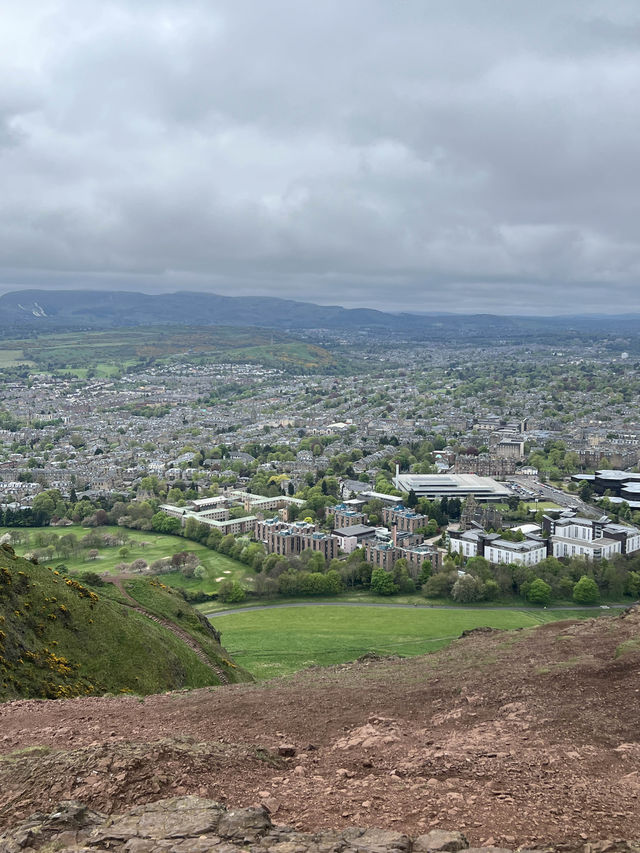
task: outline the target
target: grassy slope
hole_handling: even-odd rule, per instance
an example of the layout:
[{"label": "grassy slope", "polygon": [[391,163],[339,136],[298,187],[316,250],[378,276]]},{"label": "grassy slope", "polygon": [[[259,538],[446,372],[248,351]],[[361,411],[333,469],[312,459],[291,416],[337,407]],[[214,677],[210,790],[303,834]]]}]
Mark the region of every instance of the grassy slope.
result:
[{"label": "grassy slope", "polygon": [[[287,608],[225,615],[221,612],[215,615],[215,626],[223,632],[225,645],[237,661],[259,679],[287,674],[312,665],[329,665],[350,661],[367,652],[383,654],[417,655],[436,650],[460,635],[462,631],[481,626],[510,629],[531,626],[552,620],[579,617],[581,612],[543,611],[442,611],[337,607]],[[585,611],[584,615],[593,616],[593,611]]]},{"label": "grassy slope", "polygon": [[[233,681],[242,681],[249,680],[246,673],[231,660],[224,649],[220,656],[221,646],[211,632],[211,623],[195,609],[185,604],[183,597],[163,583],[163,579],[150,579],[142,578],[124,582],[124,586],[130,596],[140,603],[145,610],[179,625],[187,633],[208,653]],[[230,676],[235,669],[235,677]]]},{"label": "grassy slope", "polygon": [[295,339],[282,332],[240,327],[152,326],[97,331],[50,332],[34,338],[3,341],[0,351],[0,368],[27,361],[40,371],[67,372],[86,377],[87,368],[91,366],[99,375],[108,376],[127,366],[140,364],[142,360],[161,361],[186,356],[191,361],[214,364],[223,361],[248,362],[277,366],[287,365],[308,370],[320,369],[337,365],[339,360],[329,351],[319,346]]},{"label": "grassy slope", "polygon": [[[69,696],[124,692],[144,694],[185,687],[197,687],[218,684],[218,678],[185,643],[165,628],[121,603],[119,592],[110,586],[93,590],[41,566],[35,566],[0,548],[0,699],[22,696],[54,698]],[[212,638],[201,644],[214,663],[224,666],[225,653]],[[166,601],[176,595],[157,586],[149,594],[158,610],[168,608]],[[184,601],[179,626],[187,629],[194,616]],[[245,680],[243,671],[228,667],[230,681]]]}]

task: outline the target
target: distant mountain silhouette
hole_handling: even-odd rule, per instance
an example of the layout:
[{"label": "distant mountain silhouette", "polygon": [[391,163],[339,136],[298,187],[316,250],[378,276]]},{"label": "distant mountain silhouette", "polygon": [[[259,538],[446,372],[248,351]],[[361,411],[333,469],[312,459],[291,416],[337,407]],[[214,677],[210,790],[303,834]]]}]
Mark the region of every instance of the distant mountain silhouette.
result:
[{"label": "distant mountain silhouette", "polygon": [[640,327],[639,315],[614,316],[534,317],[446,314],[389,313],[367,308],[346,309],[339,306],[325,306],[274,297],[233,297],[210,293],[188,291],[153,295],[124,291],[62,290],[21,290],[0,295],[0,328],[6,333],[10,330],[106,329],[119,327],[175,324],[241,326],[255,326],[278,329],[301,330],[315,329],[376,330],[404,333],[411,337],[457,340],[470,337],[511,339],[562,332],[568,333],[637,332]]}]

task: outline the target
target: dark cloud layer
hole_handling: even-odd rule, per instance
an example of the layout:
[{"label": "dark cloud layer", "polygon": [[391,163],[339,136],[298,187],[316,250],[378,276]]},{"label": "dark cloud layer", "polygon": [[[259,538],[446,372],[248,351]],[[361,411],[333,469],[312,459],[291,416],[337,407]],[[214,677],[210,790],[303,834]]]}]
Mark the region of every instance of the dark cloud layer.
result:
[{"label": "dark cloud layer", "polygon": [[318,301],[396,309],[553,313],[640,310],[640,9],[634,0],[567,0],[515,3],[510,0],[322,0],[112,0],[79,4],[68,0],[24,0],[20,5],[4,2],[0,38],[0,286],[112,286],[136,289],[209,289],[227,293],[266,293]]}]

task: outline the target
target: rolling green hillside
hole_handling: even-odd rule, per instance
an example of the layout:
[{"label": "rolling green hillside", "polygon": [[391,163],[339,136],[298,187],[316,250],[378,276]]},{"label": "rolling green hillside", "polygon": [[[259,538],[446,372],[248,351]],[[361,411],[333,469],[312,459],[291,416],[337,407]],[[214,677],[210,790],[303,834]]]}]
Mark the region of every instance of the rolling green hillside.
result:
[{"label": "rolling green hillside", "polygon": [[138,581],[135,598],[112,584],[90,587],[53,570],[16,557],[8,546],[0,546],[0,700],[22,697],[59,698],[110,693],[133,693],[141,695],[183,688],[191,688],[250,680],[250,676],[234,664],[220,644],[216,631],[177,594],[156,580]]},{"label": "rolling green hillside", "polygon": [[89,371],[98,376],[117,376],[124,370],[169,363],[176,359],[194,364],[215,364],[221,362],[246,362],[300,372],[334,370],[340,365],[340,359],[323,347],[297,339],[283,332],[240,327],[164,326],[149,326],[106,331],[88,330],[69,332],[54,332],[44,329],[27,337],[0,341],[0,369],[21,366],[31,368],[34,372],[69,373],[85,378]]}]

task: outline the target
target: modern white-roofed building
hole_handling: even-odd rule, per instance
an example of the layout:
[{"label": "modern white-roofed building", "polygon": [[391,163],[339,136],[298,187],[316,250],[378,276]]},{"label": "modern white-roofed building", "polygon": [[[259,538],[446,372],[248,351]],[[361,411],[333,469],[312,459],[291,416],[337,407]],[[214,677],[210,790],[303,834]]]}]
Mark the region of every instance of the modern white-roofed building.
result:
[{"label": "modern white-roofed building", "polygon": [[501,538],[499,534],[486,532],[482,530],[471,530],[463,532],[453,531],[449,533],[450,551],[459,553],[466,557],[481,556],[493,564],[505,563],[510,564],[535,565],[547,557],[547,542],[541,538],[531,536],[522,541],[511,541]]},{"label": "modern white-roofed building", "polygon": [[559,519],[544,515],[543,526],[547,539],[529,530],[522,541],[512,541],[504,539],[497,533],[490,533],[478,527],[463,531],[448,531],[449,549],[466,557],[482,556],[492,564],[505,563],[518,563],[524,565],[535,565],[549,556],[560,558],[581,557],[592,562],[610,558],[617,554],[629,554],[640,550],[640,529],[630,526],[612,523],[606,515],[594,520],[563,512]]},{"label": "modern white-roofed building", "polygon": [[513,494],[507,487],[493,479],[472,474],[400,474],[396,469],[396,475],[393,480],[395,488],[400,491],[408,493],[413,490],[417,497],[424,497],[430,500],[439,499],[443,497],[464,499],[472,495],[479,502],[498,502],[507,500]]},{"label": "modern white-roofed building", "polygon": [[610,558],[617,553],[622,553],[622,544],[620,540],[603,537],[591,540],[581,540],[554,535],[551,539],[553,557],[583,557],[590,561]]},{"label": "modern white-roofed building", "polygon": [[491,564],[512,563],[527,565],[535,565],[547,557],[547,546],[544,540],[525,539],[524,541],[514,542],[499,538],[486,541],[484,548],[484,556]]}]

